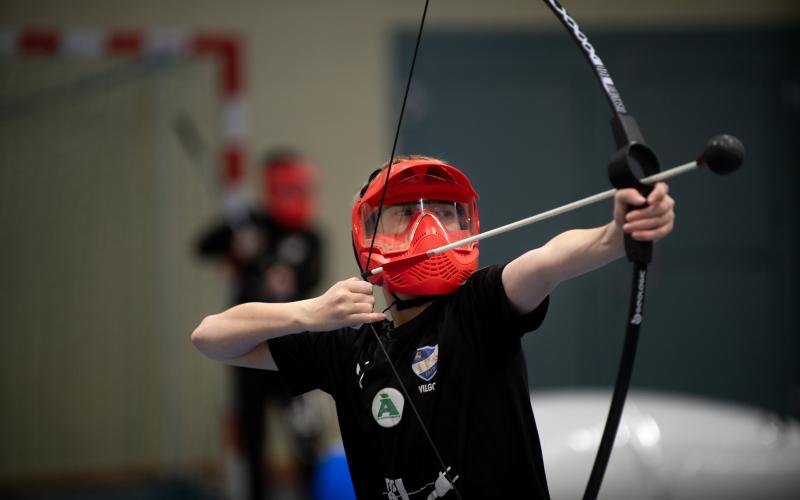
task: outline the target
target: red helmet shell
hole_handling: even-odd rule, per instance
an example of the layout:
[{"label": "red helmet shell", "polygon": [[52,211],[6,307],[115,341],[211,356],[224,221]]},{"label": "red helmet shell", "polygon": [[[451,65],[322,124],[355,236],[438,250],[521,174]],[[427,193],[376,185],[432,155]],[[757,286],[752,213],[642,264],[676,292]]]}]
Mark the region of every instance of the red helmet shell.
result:
[{"label": "red helmet shell", "polygon": [[[360,266],[363,271],[368,263],[371,269],[401,257],[419,254],[480,232],[477,206],[478,196],[468,179],[461,171],[447,164],[433,160],[413,159],[401,161],[384,170],[372,180],[352,209],[352,232],[354,248]],[[388,271],[369,277],[370,282],[387,288],[391,292],[415,295],[434,295],[452,293],[477,269],[479,252],[476,242],[446,252],[393,272]],[[468,227],[463,230],[448,230],[436,214],[426,210],[421,211],[414,216],[413,223],[403,235],[406,244],[402,246],[383,244],[382,240],[390,238],[380,234],[376,236],[373,246],[374,220],[386,180],[387,172],[389,176],[383,207],[421,200],[432,200],[453,202],[466,209],[465,217],[468,221]]]}]

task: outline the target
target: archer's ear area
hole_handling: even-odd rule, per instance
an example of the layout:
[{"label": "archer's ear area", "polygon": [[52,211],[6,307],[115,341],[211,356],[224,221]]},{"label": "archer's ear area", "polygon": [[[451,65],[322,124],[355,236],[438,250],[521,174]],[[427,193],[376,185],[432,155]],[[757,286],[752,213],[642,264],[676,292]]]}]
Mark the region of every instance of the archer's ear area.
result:
[{"label": "archer's ear area", "polygon": [[380,173],[380,172],[384,169],[380,168],[373,171],[368,178],[368,179],[364,184],[361,189],[359,193],[359,199],[364,196],[365,193],[371,183]]}]

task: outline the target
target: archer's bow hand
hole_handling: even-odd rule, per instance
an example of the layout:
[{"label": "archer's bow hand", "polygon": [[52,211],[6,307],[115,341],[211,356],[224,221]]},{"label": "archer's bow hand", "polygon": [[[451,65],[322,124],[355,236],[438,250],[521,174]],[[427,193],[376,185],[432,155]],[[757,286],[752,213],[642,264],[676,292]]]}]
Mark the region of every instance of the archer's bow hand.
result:
[{"label": "archer's bow hand", "polygon": [[675,217],[674,207],[675,201],[668,193],[669,188],[666,183],[658,182],[646,198],[635,189],[631,188],[618,190],[615,194],[614,209],[614,220],[616,227],[631,235],[633,239],[641,241],[657,241],[668,235],[673,229]]}]

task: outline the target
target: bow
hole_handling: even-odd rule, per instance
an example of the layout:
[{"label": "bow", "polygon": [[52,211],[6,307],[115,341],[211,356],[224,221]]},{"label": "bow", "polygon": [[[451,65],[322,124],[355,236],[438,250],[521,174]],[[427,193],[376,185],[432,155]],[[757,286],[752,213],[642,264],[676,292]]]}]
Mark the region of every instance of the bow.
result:
[{"label": "bow", "polygon": [[[543,0],[568,31],[592,67],[611,108],[612,114],[611,127],[616,149],[608,165],[608,177],[615,189],[636,188],[645,198],[652,189],[652,185],[646,184],[634,174],[636,166],[649,178],[665,176],[666,172],[659,175],[659,164],[656,155],[646,144],[634,117],[629,114],[609,73],[596,51],[578,25],[557,0]],[[591,500],[597,497],[613,446],[631,379],[639,333],[642,325],[647,282],[647,267],[652,258],[652,242],[640,242],[625,234],[625,250],[627,258],[634,264],[624,344],[608,415],[593,467],[584,494],[584,500]],[[701,155],[689,166],[704,166],[715,173],[722,175],[732,172],[740,166],[744,157],[744,148],[736,137],[724,135],[711,138]]]},{"label": "bow", "polygon": [[[609,103],[613,116],[611,124],[616,150],[608,165],[609,180],[616,189],[635,188],[646,198],[653,186],[641,183],[633,172],[633,167],[638,165],[648,177],[656,174],[660,171],[657,157],[646,144],[634,117],[629,114],[609,73],[593,46],[574,20],[556,0],[545,0],[546,4],[566,28],[590,64]],[[584,500],[596,499],[606,469],[621,417],[632,374],[639,334],[643,322],[644,302],[646,293],[648,265],[652,257],[652,243],[635,241],[630,235],[625,234],[625,250],[627,257],[633,264],[633,276],[623,350],[608,415],[594,464],[584,494]]]}]

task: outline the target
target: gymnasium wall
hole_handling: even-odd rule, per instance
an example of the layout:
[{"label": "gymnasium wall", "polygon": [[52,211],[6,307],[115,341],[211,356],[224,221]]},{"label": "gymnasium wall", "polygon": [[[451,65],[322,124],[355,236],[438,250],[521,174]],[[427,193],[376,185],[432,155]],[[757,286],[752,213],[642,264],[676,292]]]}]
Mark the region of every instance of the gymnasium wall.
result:
[{"label": "gymnasium wall", "polygon": [[[213,62],[201,60],[171,60],[149,65],[133,61],[84,61],[5,57],[0,62],[0,220],[3,233],[0,263],[4,347],[0,351],[2,412],[0,418],[0,480],[18,480],[141,468],[177,472],[220,461],[220,422],[226,400],[224,369],[200,356],[189,343],[189,333],[205,314],[220,310],[226,302],[226,288],[218,270],[200,264],[191,254],[191,239],[217,211],[217,202],[204,176],[182,152],[171,127],[176,114],[188,109],[213,145],[220,140]],[[171,28],[239,34],[244,42],[250,160],[269,147],[290,144],[307,151],[322,166],[324,182],[320,223],[328,237],[327,284],[354,274],[347,216],[353,193],[375,165],[387,160],[395,122],[393,46],[398,32],[415,28],[423,2],[379,0],[332,2],[303,0],[260,2],[251,0],[178,2],[14,1],[0,3],[0,25],[58,28]],[[800,7],[793,1],[575,1],[567,5],[588,33],[595,29],[762,26],[800,19]],[[432,1],[428,29],[561,30],[547,9],[533,1]]]}]

